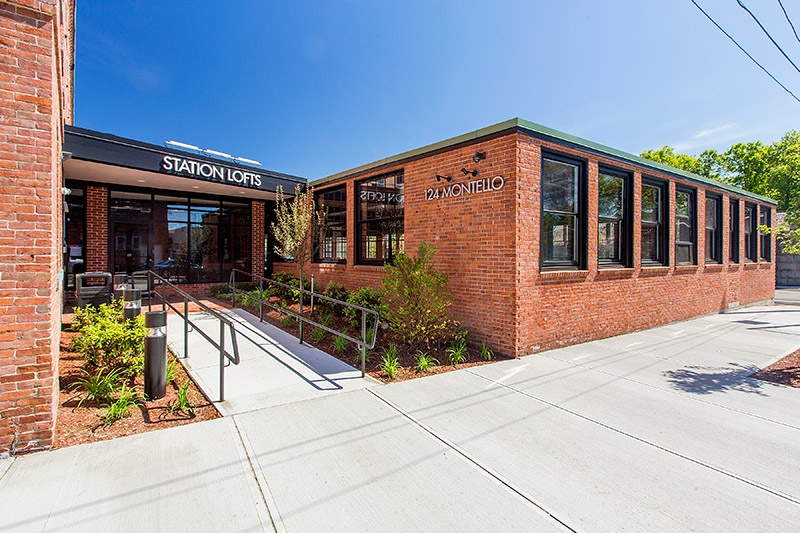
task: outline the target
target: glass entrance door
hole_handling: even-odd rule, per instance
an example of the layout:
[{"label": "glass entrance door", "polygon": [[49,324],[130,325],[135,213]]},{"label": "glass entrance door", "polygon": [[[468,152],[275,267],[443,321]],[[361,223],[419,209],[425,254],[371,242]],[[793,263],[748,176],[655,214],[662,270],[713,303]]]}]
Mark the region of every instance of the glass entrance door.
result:
[{"label": "glass entrance door", "polygon": [[150,266],[149,224],[143,223],[115,222],[113,235],[114,257],[114,273],[125,273],[130,274],[137,271],[147,270]]}]

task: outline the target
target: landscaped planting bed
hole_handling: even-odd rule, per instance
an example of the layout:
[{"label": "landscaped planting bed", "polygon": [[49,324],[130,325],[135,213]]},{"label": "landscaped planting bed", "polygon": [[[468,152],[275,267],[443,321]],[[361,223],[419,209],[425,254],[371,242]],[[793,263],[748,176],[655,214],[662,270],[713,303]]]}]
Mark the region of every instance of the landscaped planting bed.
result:
[{"label": "landscaped planting bed", "polygon": [[798,388],[800,388],[800,349],[793,352],[776,362],[753,374],[752,377],[763,380]]},{"label": "landscaped planting bed", "polygon": [[[166,397],[156,400],[144,399],[144,386],[141,368],[143,346],[138,342],[145,333],[141,317],[135,325],[124,324],[118,317],[121,309],[117,303],[117,308],[109,309],[106,318],[90,318],[97,322],[82,333],[74,330],[79,326],[70,315],[65,315],[60,347],[59,374],[60,393],[56,429],[55,448],[109,439],[212,419],[220,417],[216,409],[196,386],[172,354],[168,354],[169,370]],[[81,337],[89,333],[96,342],[91,343],[81,342]],[[102,355],[103,350],[114,352],[116,356]],[[77,311],[79,323],[81,311]]]}]

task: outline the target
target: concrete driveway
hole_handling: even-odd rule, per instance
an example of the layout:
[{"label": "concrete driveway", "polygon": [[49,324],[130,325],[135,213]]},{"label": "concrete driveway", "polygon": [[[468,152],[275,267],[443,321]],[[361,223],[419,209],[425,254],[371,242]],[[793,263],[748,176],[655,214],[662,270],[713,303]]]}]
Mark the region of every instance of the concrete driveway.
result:
[{"label": "concrete driveway", "polygon": [[748,378],[751,372],[800,347],[800,307],[785,306],[744,309],[472,369],[285,404],[196,425],[0,462],[0,530],[124,530],[181,528],[298,531],[624,531],[796,531],[800,509],[800,390]]}]

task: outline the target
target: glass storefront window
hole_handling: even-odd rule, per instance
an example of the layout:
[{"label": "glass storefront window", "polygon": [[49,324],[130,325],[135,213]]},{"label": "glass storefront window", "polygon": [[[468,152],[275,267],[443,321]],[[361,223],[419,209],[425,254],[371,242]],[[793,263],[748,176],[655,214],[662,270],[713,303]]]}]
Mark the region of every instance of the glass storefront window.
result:
[{"label": "glass storefront window", "polygon": [[339,187],[323,191],[317,193],[317,206],[326,211],[326,227],[322,233],[320,247],[315,260],[319,262],[345,262],[347,258],[347,239],[346,224],[347,212],[346,187]]},{"label": "glass storefront window", "polygon": [[368,179],[357,183],[357,196],[358,194],[357,213],[359,239],[358,256],[359,262],[374,263],[392,261],[395,255],[403,252],[404,234],[404,177],[401,171],[391,174]]},{"label": "glass storefront window", "polygon": [[64,256],[63,262],[65,270],[65,287],[70,290],[75,288],[75,275],[86,272],[86,205],[84,189],[79,188],[72,188],[71,193],[65,198],[67,209],[64,217],[65,229]]}]

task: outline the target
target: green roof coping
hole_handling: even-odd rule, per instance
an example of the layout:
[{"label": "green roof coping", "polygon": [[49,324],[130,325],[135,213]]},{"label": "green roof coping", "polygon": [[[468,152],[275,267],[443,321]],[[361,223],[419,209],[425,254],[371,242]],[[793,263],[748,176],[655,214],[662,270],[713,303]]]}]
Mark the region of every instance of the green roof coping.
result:
[{"label": "green roof coping", "polygon": [[533,133],[549,137],[642,166],[668,173],[766,203],[777,205],[777,201],[728,184],[679,169],[569,134],[519,118],[514,118],[484,128],[369,163],[313,181],[309,185],[316,186],[324,184],[334,180],[382,166],[395,163],[431,152],[512,129],[526,130]]}]

